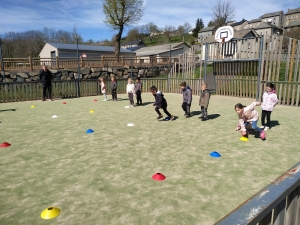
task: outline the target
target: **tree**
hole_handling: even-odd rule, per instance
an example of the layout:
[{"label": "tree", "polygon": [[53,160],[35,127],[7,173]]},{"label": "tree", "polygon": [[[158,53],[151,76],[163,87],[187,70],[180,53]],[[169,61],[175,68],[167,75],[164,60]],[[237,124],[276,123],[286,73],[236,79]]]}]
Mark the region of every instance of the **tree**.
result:
[{"label": "tree", "polygon": [[177,29],[178,34],[179,36],[183,36],[185,34],[185,30],[184,27],[185,26],[179,25]]},{"label": "tree", "polygon": [[140,20],[142,16],[144,11],[143,4],[143,0],[102,0],[103,2],[103,12],[105,16],[104,23],[105,23],[113,29],[118,31],[118,32],[115,37],[115,55],[119,60],[120,52],[120,42],[125,25],[126,26],[130,26],[135,24]]},{"label": "tree", "polygon": [[128,41],[138,40],[140,39],[140,35],[138,29],[134,28],[136,29],[132,29],[128,31],[126,39]]},{"label": "tree", "polygon": [[193,32],[193,35],[196,39],[198,36],[198,34],[203,27],[204,29],[204,24],[202,18],[198,18],[196,22],[195,28],[194,28],[192,32]]},{"label": "tree", "polygon": [[190,23],[186,22],[185,22],[183,26],[184,30],[184,34],[188,34],[189,32],[190,30],[191,32],[192,27]]},{"label": "tree", "polygon": [[156,26],[153,22],[149,22],[151,23],[146,24],[146,30],[148,34],[154,33],[158,31],[158,29],[157,24]]},{"label": "tree", "polygon": [[229,0],[218,0],[216,4],[216,5],[213,6],[212,11],[213,18],[211,19],[215,22],[214,23],[217,28],[225,25],[227,21],[232,20],[235,16],[235,9],[232,4]]}]

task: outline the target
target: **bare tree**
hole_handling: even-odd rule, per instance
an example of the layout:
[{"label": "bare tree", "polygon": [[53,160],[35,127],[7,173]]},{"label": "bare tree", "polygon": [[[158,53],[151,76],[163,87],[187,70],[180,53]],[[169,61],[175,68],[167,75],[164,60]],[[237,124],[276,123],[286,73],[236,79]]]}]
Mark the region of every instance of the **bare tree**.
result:
[{"label": "bare tree", "polygon": [[178,35],[183,36],[185,34],[185,30],[184,27],[185,26],[179,25],[177,29],[177,31]]},{"label": "bare tree", "polygon": [[146,24],[147,33],[152,34],[150,33],[154,33],[158,31],[158,29],[157,24],[156,26],[153,22],[149,22],[151,23]]},{"label": "bare tree", "polygon": [[115,37],[115,55],[119,60],[120,52],[120,42],[123,32],[125,26],[130,26],[135,24],[140,20],[142,16],[144,11],[143,4],[143,0],[102,0],[103,2],[103,12],[105,16],[105,18],[104,23],[105,23],[113,29],[118,31],[118,32]]},{"label": "bare tree", "polygon": [[212,20],[213,20],[215,25],[218,27],[224,26],[227,21],[232,20],[235,16],[235,9],[232,4],[229,0],[218,0],[216,4],[213,6],[212,11],[213,16]]},{"label": "bare tree", "polygon": [[190,23],[186,22],[185,22],[183,26],[184,30],[184,34],[188,34],[192,29],[192,27]]}]

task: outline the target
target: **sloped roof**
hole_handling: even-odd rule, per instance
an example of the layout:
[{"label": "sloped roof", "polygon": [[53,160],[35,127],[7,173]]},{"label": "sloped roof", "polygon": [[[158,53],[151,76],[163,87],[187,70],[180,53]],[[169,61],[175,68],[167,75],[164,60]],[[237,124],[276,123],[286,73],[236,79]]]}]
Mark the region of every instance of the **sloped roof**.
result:
[{"label": "sloped roof", "polygon": [[232,27],[240,25],[244,23],[245,22],[246,22],[248,21],[244,19],[240,21],[229,25],[232,26]]},{"label": "sloped roof", "polygon": [[273,28],[271,27],[278,29],[282,30],[276,26],[269,23],[262,22],[260,25],[252,29],[255,29],[253,30],[268,28]]},{"label": "sloped roof", "polygon": [[136,41],[123,42],[122,41],[121,46],[130,45],[137,45],[141,43],[145,44],[144,43],[142,40],[134,40]]},{"label": "sloped roof", "polygon": [[[115,52],[115,48],[111,46],[106,46],[88,45],[84,45],[80,44],[79,46],[78,44],[78,50],[85,51],[91,51],[108,52]],[[56,43],[47,43],[50,45],[58,49],[71,50],[77,50],[77,46],[76,44],[72,44]],[[128,50],[123,48],[120,48],[120,52],[125,52],[129,53],[132,52]]]},{"label": "sloped roof", "polygon": [[287,15],[296,13],[300,13],[300,6],[299,8],[293,9],[288,9],[288,11],[284,14]]},{"label": "sloped roof", "polygon": [[277,16],[279,16],[282,12],[283,14],[283,11],[279,11],[277,12],[267,13],[261,16],[260,18],[263,18],[261,19],[266,18]]},{"label": "sloped roof", "polygon": [[293,27],[295,27],[300,26],[300,20],[296,20],[294,21],[290,21],[289,24],[284,26],[284,28]]},{"label": "sloped roof", "polygon": [[170,44],[171,46],[171,50],[176,50],[181,48],[183,47],[177,47],[179,46],[183,44],[184,44],[188,47],[190,47],[187,43],[183,42],[179,42],[181,43],[175,43],[160,45],[153,46],[147,47],[143,47],[135,51],[135,52],[137,56],[146,55],[155,55],[160,54],[165,52],[170,51]]},{"label": "sloped roof", "polygon": [[256,18],[258,19],[255,19],[248,21],[248,24],[253,23],[261,22],[261,18]]},{"label": "sloped roof", "polygon": [[202,28],[199,33],[208,31],[212,31],[217,27],[213,26],[209,26],[211,27]]}]

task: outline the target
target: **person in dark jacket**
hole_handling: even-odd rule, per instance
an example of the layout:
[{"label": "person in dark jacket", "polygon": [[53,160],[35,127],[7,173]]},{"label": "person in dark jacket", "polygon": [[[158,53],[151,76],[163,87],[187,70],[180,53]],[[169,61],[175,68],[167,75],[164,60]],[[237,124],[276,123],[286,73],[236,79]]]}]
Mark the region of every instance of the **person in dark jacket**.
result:
[{"label": "person in dark jacket", "polygon": [[159,110],[160,108],[163,109],[164,113],[167,114],[167,115],[171,121],[174,119],[174,116],[170,114],[167,110],[167,102],[162,93],[163,92],[158,91],[156,87],[154,86],[153,85],[150,89],[151,92],[155,98],[155,103],[153,103],[153,106],[155,106],[155,110],[158,114],[159,116],[156,118],[159,119],[163,118],[163,116],[160,112]]},{"label": "person in dark jacket", "polygon": [[183,99],[182,108],[184,110],[185,114],[184,114],[187,118],[192,116],[191,112],[190,114],[190,109],[192,101],[192,91],[189,86],[186,85],[186,82],[182,82],[180,85],[180,87],[182,91],[183,95]]},{"label": "person in dark jacket", "polygon": [[117,83],[116,78],[117,77],[113,76],[111,78],[111,84],[112,98],[113,101],[117,101]]},{"label": "person in dark jacket", "polygon": [[204,121],[208,119],[207,116],[207,110],[209,103],[211,92],[208,88],[207,90],[207,85],[206,83],[202,83],[202,91],[201,96],[199,102],[200,108],[201,106],[201,113],[202,115],[198,118]]},{"label": "person in dark jacket", "polygon": [[137,105],[142,105],[142,100],[141,96],[142,90],[142,85],[140,77],[138,77],[136,78],[135,91],[136,95]]},{"label": "person in dark jacket", "polygon": [[47,100],[46,99],[46,92],[48,89],[48,93],[49,101],[53,101],[52,97],[51,84],[52,73],[48,70],[46,65],[43,65],[43,69],[40,71],[39,76],[40,80],[42,81],[43,89],[43,101]]}]

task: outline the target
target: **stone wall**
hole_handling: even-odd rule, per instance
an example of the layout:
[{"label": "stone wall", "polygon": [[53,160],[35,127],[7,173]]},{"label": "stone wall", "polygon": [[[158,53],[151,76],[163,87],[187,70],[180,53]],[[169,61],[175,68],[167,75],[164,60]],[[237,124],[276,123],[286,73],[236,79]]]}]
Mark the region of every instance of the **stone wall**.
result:
[{"label": "stone wall", "polygon": [[[150,67],[134,67],[130,68],[130,66],[119,67],[108,67],[96,68],[84,67],[80,69],[80,79],[98,79],[101,75],[109,79],[113,75],[120,79],[121,78],[129,78],[132,71],[132,77],[138,77],[145,78],[154,77],[162,75],[167,75],[169,71],[169,67],[165,65],[157,65]],[[39,71],[21,72],[17,72],[11,71],[13,72],[5,72],[5,82],[22,82],[35,81],[39,81]],[[59,70],[50,70],[53,76],[53,80],[70,80],[78,78],[78,73],[77,68],[67,68]],[[0,82],[3,82],[3,76],[0,76]]]}]

